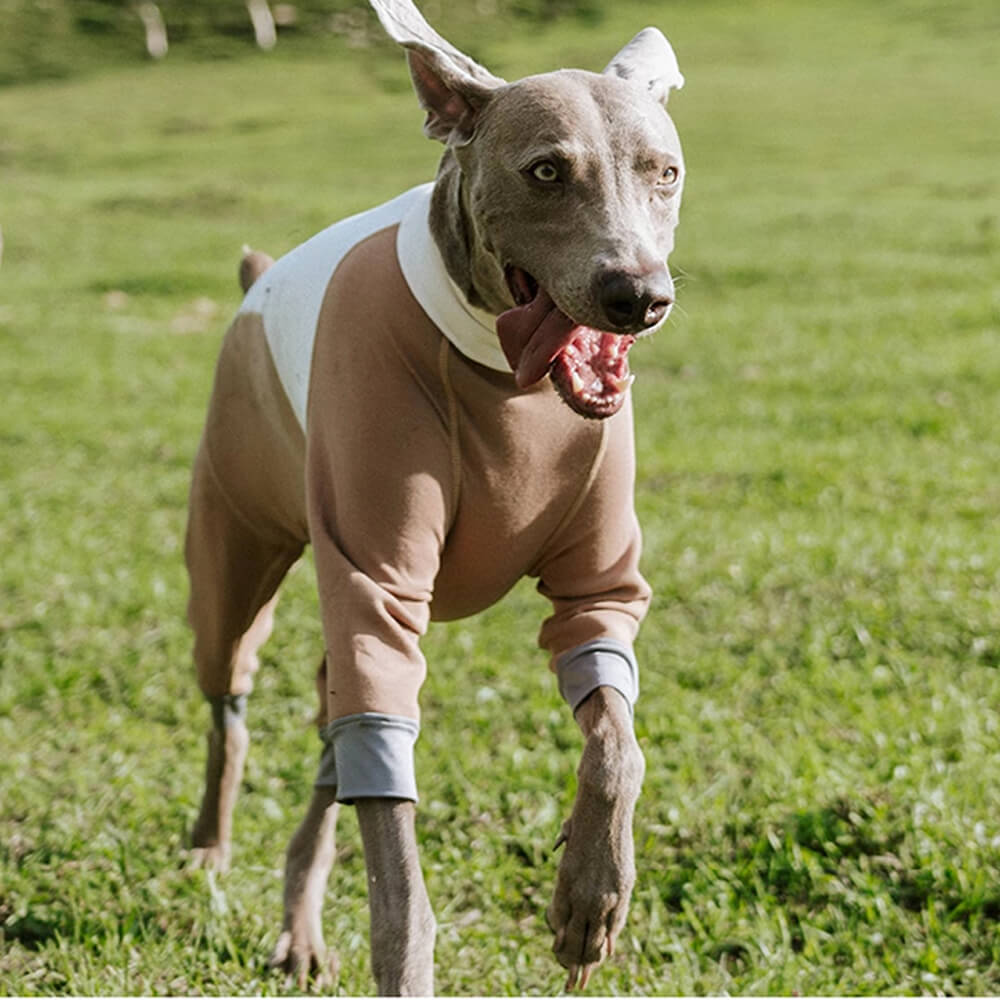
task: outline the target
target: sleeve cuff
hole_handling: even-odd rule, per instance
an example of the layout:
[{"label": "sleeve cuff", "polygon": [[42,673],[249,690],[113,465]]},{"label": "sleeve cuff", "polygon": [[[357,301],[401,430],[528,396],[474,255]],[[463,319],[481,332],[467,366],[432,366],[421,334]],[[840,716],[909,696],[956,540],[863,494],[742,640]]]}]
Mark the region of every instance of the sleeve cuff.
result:
[{"label": "sleeve cuff", "polygon": [[320,734],[324,744],[316,786],[336,786],[336,800],[348,804],[359,798],[396,798],[417,801],[413,748],[419,733],[419,725],[416,720],[406,717],[376,713],[362,713],[335,720],[327,725]]},{"label": "sleeve cuff", "polygon": [[562,654],[556,661],[555,666],[560,693],[574,711],[597,687],[610,686],[623,695],[631,708],[635,703],[639,694],[638,666],[632,648],[612,638],[602,638],[584,643]]}]

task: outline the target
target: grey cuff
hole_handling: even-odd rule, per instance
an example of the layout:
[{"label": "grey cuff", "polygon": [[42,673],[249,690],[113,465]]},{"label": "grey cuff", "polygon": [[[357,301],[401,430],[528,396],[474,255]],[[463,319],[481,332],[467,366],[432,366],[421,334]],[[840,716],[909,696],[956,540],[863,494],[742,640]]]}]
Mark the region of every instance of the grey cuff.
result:
[{"label": "grey cuff", "polygon": [[246,717],[247,694],[235,695],[211,696],[207,698],[211,709],[214,728],[220,731],[231,726],[236,722],[244,722]]},{"label": "grey cuff", "polygon": [[324,744],[319,771],[315,784],[319,786],[336,786],[338,802],[350,803],[359,798],[396,798],[417,801],[413,748],[419,733],[419,725],[416,720],[406,717],[376,713],[360,713],[335,720],[324,727],[320,734]]},{"label": "grey cuff", "polygon": [[612,638],[602,638],[584,643],[562,654],[556,661],[556,671],[560,693],[574,711],[593,691],[602,686],[612,687],[623,695],[631,708],[635,703],[639,694],[638,666],[632,648]]}]

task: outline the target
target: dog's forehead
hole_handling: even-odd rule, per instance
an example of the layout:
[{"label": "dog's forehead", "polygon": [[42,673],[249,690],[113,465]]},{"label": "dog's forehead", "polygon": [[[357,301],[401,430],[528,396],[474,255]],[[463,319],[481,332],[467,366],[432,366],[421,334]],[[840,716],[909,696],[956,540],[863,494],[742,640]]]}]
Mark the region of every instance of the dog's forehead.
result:
[{"label": "dog's forehead", "polygon": [[566,141],[586,143],[589,137],[615,138],[634,147],[650,147],[680,156],[681,150],[678,133],[666,109],[639,85],[612,75],[567,69],[526,77],[502,88],[496,95],[488,119],[490,125],[508,131],[512,140],[538,140],[559,143]]}]

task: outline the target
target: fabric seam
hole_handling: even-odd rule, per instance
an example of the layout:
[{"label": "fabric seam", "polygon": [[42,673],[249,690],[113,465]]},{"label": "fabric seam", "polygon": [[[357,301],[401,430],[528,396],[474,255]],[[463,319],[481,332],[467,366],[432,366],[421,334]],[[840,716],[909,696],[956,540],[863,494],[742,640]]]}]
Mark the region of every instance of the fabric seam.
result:
[{"label": "fabric seam", "polygon": [[448,412],[448,424],[452,471],[452,523],[457,519],[461,495],[462,479],[462,468],[461,445],[458,429],[458,407],[456,395],[451,380],[450,365],[451,351],[455,348],[447,338],[442,337],[439,353],[439,373],[445,393]]}]

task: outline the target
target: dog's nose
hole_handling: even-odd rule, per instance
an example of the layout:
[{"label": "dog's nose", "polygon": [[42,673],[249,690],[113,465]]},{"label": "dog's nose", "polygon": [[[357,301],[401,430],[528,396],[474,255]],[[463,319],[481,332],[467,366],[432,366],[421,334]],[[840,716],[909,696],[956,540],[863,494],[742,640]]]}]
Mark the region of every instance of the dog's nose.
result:
[{"label": "dog's nose", "polygon": [[617,329],[638,333],[660,323],[673,303],[674,289],[668,272],[662,272],[647,277],[620,271],[610,272],[601,279],[599,290],[600,305],[610,325]]}]

